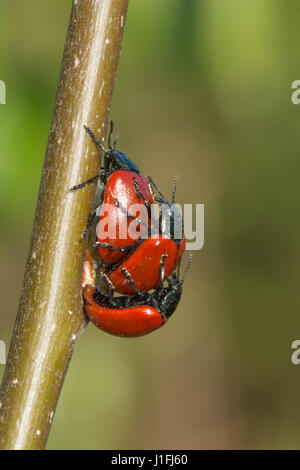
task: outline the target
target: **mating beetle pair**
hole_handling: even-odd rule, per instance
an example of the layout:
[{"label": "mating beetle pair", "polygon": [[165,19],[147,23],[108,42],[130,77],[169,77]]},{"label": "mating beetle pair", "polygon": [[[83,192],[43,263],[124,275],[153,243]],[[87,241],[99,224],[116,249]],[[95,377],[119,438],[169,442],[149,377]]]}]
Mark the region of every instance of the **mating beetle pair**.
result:
[{"label": "mating beetle pair", "polygon": [[182,292],[182,286],[191,262],[191,257],[181,281],[174,271],[168,279],[168,283],[166,287],[163,286],[151,292],[141,292],[133,296],[125,295],[116,297],[112,297],[93,285],[94,283],[93,268],[89,253],[87,253],[84,265],[83,286],[83,293],[85,304],[85,310],[90,320],[99,328],[107,332],[118,336],[133,337],[141,336],[147,334],[164,325],[176,309],[180,300]]},{"label": "mating beetle pair", "polygon": [[[105,148],[89,128],[85,127],[86,131],[104,154],[104,165],[99,173],[85,182],[70,189],[74,191],[99,179],[105,183],[105,187],[98,227],[107,215],[104,209],[110,204],[109,220],[118,230],[124,222],[128,230],[126,238],[110,238],[97,231],[95,247],[99,259],[95,260],[89,251],[86,256],[83,279],[83,293],[86,313],[98,327],[112,334],[123,336],[138,336],[146,334],[163,325],[179,304],[184,276],[180,282],[175,270],[180,263],[185,246],[185,238],[165,237],[163,222],[159,221],[159,232],[153,237],[143,239],[130,236],[130,222],[135,221],[136,225],[147,230],[150,237],[151,231],[151,206],[156,199],[160,204],[164,204],[170,212],[171,228],[174,224],[175,185],[173,191],[171,205],[157,188],[153,181],[140,174],[138,169],[125,154],[115,149],[116,142],[111,146],[113,128],[112,123],[108,141],[109,151]],[[94,266],[109,287],[109,295],[103,292],[95,286]],[[146,210],[146,218],[141,218],[131,214],[129,209],[136,204],[141,204]],[[117,297],[112,296],[115,290],[124,295]],[[163,283],[166,279],[168,283],[166,288]],[[155,191],[159,195],[154,197]]]}]

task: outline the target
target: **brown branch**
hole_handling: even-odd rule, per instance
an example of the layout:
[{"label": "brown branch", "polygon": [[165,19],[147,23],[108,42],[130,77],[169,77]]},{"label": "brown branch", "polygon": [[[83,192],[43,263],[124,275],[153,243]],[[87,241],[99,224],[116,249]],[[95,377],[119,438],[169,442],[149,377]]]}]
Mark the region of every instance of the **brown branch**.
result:
[{"label": "brown branch", "polygon": [[83,125],[87,124],[102,138],[105,133],[127,9],[128,0],[74,0],[56,100],[55,108],[46,155],[31,243],[28,257],[18,313],[0,396],[0,449],[41,449],[45,446],[64,379],[76,340],[86,325],[86,320],[83,313],[81,295],[81,277],[85,244],[80,242],[80,236],[86,223],[96,187],[92,184],[74,193],[68,193],[68,188],[88,178],[96,173],[100,161],[90,138],[84,132]]}]

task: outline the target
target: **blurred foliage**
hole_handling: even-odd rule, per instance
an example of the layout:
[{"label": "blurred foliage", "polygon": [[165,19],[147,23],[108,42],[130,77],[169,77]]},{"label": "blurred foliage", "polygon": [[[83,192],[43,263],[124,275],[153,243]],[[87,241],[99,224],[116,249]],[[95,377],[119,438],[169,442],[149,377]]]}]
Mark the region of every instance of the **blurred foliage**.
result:
[{"label": "blurred foliage", "polygon": [[[174,172],[180,175],[178,203],[205,203],[205,248],[194,254],[193,265],[185,285],[183,300],[167,326],[147,337],[134,340],[125,340],[106,335],[90,325],[81,338],[74,354],[56,413],[47,448],[298,448],[298,399],[300,383],[299,371],[290,361],[292,340],[299,338],[299,223],[297,219],[300,191],[298,182],[300,145],[298,136],[300,108],[291,104],[291,81],[300,78],[298,2],[278,0],[229,0],[222,2],[215,0],[135,0],[130,3],[112,110],[120,135],[120,145],[146,174],[151,174],[163,192],[170,193]],[[8,344],[14,321],[32,224],[71,5],[71,1],[5,0],[0,5],[0,78],[7,84],[7,105],[0,105],[0,210],[1,222],[0,241],[2,301],[0,335]]]}]

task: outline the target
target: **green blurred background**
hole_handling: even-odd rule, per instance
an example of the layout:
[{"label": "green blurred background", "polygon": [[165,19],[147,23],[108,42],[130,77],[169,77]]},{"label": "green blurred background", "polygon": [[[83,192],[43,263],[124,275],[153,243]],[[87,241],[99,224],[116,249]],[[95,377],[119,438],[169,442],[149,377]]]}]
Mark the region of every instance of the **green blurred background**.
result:
[{"label": "green blurred background", "polygon": [[[300,78],[299,45],[299,3],[295,0],[226,0],[131,0],[111,112],[120,132],[119,145],[138,165],[145,174],[151,174],[163,192],[170,194],[175,171],[180,177],[178,203],[205,203],[205,246],[194,257],[179,308],[166,327],[146,337],[130,340],[110,336],[89,325],[77,345],[63,389],[48,442],[48,449],[215,448],[300,448],[299,418],[300,368],[291,363],[291,342],[300,337],[299,303],[300,224],[298,220],[300,193],[299,127],[300,107],[291,103],[291,82]],[[2,0],[0,7],[0,78],[7,84],[7,105],[0,105],[0,293],[1,299],[0,338],[9,344],[17,307],[27,253],[72,0]]]}]

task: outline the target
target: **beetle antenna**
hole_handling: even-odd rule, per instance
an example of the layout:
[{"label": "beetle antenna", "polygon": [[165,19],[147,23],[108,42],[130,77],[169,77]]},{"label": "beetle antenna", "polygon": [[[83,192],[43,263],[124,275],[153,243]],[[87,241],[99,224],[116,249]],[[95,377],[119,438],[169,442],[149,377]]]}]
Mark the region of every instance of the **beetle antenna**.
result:
[{"label": "beetle antenna", "polygon": [[180,254],[179,257],[179,259],[177,267],[177,276],[179,280],[180,274],[180,269],[182,258],[182,254]]},{"label": "beetle antenna", "polygon": [[175,194],[177,189],[178,183],[178,179],[179,179],[177,174],[175,174],[175,177],[173,185],[172,194],[172,205],[176,204],[175,203]]},{"label": "beetle antenna", "polygon": [[113,132],[114,126],[114,124],[112,120],[110,122],[110,130],[108,140],[108,145],[110,150],[113,150],[113,148],[111,144],[111,140]]},{"label": "beetle antenna", "polygon": [[192,254],[190,254],[188,258],[188,261],[182,278],[179,284],[181,286],[182,286],[185,280],[187,274],[190,268],[192,261]]},{"label": "beetle antenna", "polygon": [[116,127],[115,134],[115,138],[113,144],[113,148],[115,151],[116,147],[119,137],[118,129]]},{"label": "beetle antenna", "polygon": [[85,125],[84,124],[84,128],[86,132],[86,133],[90,135],[94,143],[97,147],[101,149],[102,152],[104,152],[104,154],[107,154],[108,152],[100,141],[95,135],[90,128]]},{"label": "beetle antenna", "polygon": [[[148,175],[148,179],[152,188],[152,189],[156,190],[156,191],[163,200],[169,205],[170,205],[167,200],[165,196],[161,193],[157,186],[154,182],[152,178],[149,176]],[[158,201],[161,202],[163,201]]]}]

